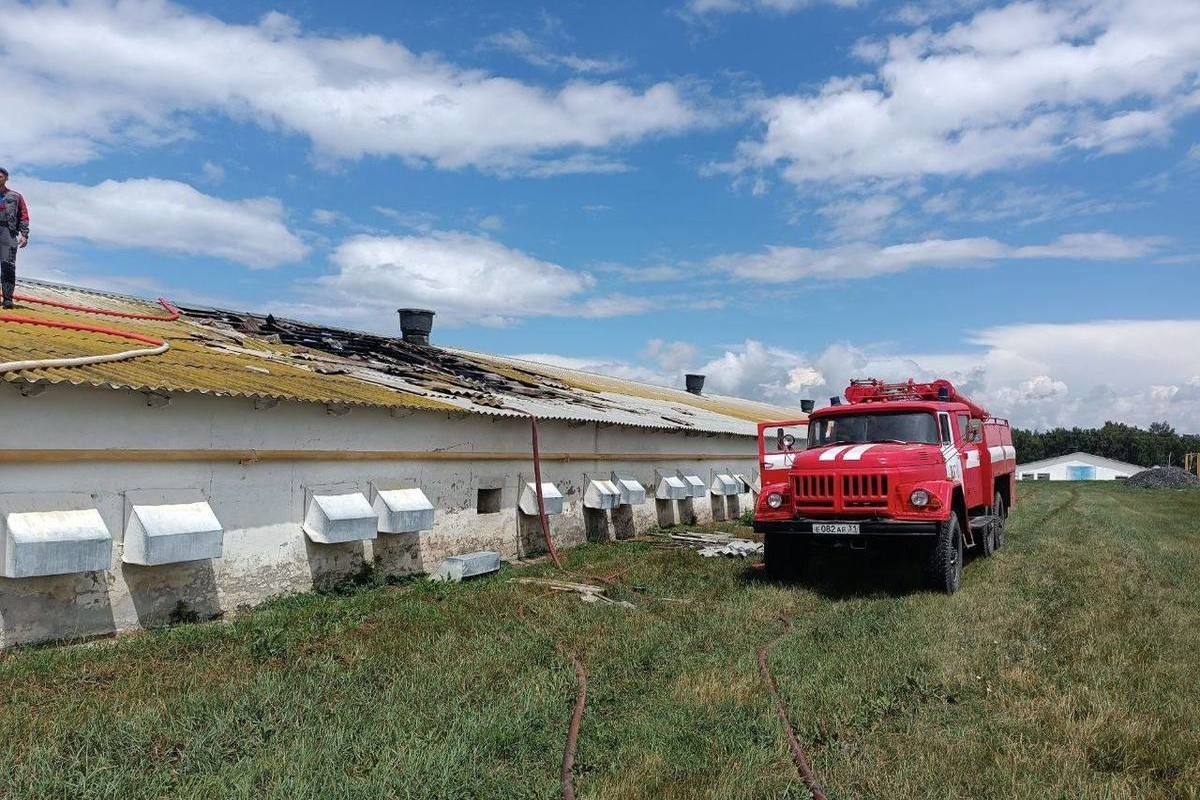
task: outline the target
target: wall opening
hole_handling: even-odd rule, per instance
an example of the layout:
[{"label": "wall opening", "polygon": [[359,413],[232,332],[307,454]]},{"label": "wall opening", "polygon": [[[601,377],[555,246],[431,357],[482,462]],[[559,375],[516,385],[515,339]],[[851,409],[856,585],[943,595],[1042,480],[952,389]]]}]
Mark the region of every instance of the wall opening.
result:
[{"label": "wall opening", "polygon": [[670,527],[675,525],[674,501],[667,499],[657,498],[655,502],[657,518],[657,522],[660,527]]},{"label": "wall opening", "polygon": [[476,509],[478,514],[490,514],[499,513],[501,510],[502,488],[479,488],[477,491],[477,500]]},{"label": "wall opening", "polygon": [[724,521],[726,518],[725,503],[725,497],[714,494],[710,494],[710,502],[712,519],[715,521]]},{"label": "wall opening", "polygon": [[523,558],[539,556],[548,552],[541,526],[540,517],[523,514],[518,514],[519,553]]},{"label": "wall opening", "polygon": [[588,542],[603,542],[610,541],[612,537],[609,522],[608,512],[602,509],[588,508],[584,507],[585,532]]},{"label": "wall opening", "polygon": [[626,539],[631,538],[636,535],[636,527],[634,517],[633,508],[630,504],[622,505],[611,511],[611,519],[613,531],[617,539]]}]

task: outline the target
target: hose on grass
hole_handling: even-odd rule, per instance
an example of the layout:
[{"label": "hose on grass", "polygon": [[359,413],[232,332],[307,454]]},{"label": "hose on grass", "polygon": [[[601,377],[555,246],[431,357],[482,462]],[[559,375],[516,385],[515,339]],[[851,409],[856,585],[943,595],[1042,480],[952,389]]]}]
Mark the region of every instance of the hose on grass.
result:
[{"label": "hose on grass", "polygon": [[64,358],[24,360],[0,363],[0,373],[31,369],[59,367],[76,367],[127,360],[143,356],[157,355],[166,352],[170,346],[167,341],[144,335],[105,327],[51,320],[46,320],[10,315],[0,315],[0,322],[4,322],[94,333],[107,335],[148,344],[152,347],[99,355]]},{"label": "hose on grass", "polygon": [[563,756],[560,775],[561,791],[563,800],[575,800],[575,792],[573,778],[573,769],[579,731],[586,700],[587,682],[587,673],[584,666],[572,652],[570,656],[575,670],[578,688],[574,707],[569,726]]},{"label": "hose on grass", "polygon": [[775,703],[777,713],[785,729],[793,761],[802,780],[814,800],[826,800],[826,797],[811,767],[799,742],[788,714],[787,708],[780,694],[777,684],[769,666],[768,657],[771,650],[786,636],[792,631],[792,624],[785,618],[785,630],[772,640],[758,649],[758,661],[761,674]]},{"label": "hose on grass", "polygon": [[[570,653],[570,659],[574,667],[578,689],[565,743],[560,774],[561,795],[564,800],[575,800],[573,770],[579,732],[586,701],[587,671],[574,653]],[[534,466],[535,489],[541,529],[546,546],[557,569],[570,574],[564,567],[550,533],[548,518],[545,510],[540,461],[539,436],[537,417],[530,413],[531,427],[531,441]],[[615,576],[600,579],[613,584]],[[520,608],[517,615],[523,617]]]}]

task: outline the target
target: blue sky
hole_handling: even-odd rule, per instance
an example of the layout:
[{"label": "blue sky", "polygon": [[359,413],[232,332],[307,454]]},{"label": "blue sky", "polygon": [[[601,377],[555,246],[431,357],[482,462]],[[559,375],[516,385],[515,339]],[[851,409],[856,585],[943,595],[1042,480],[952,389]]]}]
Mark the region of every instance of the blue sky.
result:
[{"label": "blue sky", "polygon": [[0,3],[8,31],[0,49],[15,104],[0,154],[32,206],[34,242],[21,256],[24,274],[392,332],[400,304],[436,308],[438,343],[545,359],[673,385],[690,369],[707,373],[711,389],[784,403],[836,393],[850,376],[950,377],[1021,425],[1167,420],[1200,431],[1197,193],[1200,170],[1200,7],[1192,0],[1063,0],[1051,3],[956,0],[680,0],[670,3],[403,3],[384,11],[375,3]]}]

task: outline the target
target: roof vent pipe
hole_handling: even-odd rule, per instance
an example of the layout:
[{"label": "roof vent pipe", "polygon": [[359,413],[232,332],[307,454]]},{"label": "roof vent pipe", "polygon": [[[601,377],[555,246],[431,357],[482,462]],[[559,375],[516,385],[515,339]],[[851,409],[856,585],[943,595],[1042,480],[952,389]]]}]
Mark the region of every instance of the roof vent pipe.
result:
[{"label": "roof vent pipe", "polygon": [[686,390],[695,395],[701,395],[705,380],[705,375],[701,374],[685,374],[685,380]]},{"label": "roof vent pipe", "polygon": [[800,402],[801,411],[804,413],[809,413],[813,411],[815,407],[815,401],[811,399],[802,399]]},{"label": "roof vent pipe", "polygon": [[840,396],[830,396],[830,404],[833,406],[838,406],[842,405]]},{"label": "roof vent pipe", "polygon": [[432,329],[435,312],[431,310],[414,308],[398,308],[402,336],[403,340],[408,343],[422,345],[429,345],[429,335]]}]

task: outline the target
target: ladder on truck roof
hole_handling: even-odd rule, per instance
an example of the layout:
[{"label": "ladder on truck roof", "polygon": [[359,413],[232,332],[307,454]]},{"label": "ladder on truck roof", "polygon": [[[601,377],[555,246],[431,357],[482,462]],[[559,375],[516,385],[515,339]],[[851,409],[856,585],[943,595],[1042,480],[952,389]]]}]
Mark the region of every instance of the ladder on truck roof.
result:
[{"label": "ladder on truck roof", "polygon": [[851,404],[856,404],[910,400],[919,400],[945,402],[958,402],[968,406],[973,416],[983,420],[992,419],[991,415],[984,409],[959,392],[949,380],[941,379],[926,383],[917,383],[911,379],[902,383],[888,383],[872,378],[866,379],[853,379],[844,394]]}]

